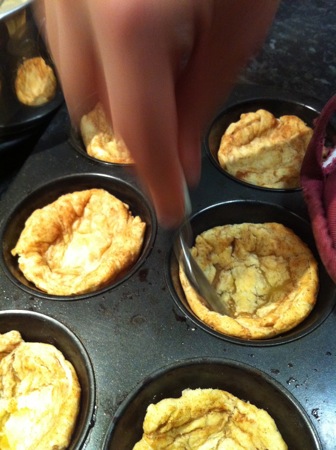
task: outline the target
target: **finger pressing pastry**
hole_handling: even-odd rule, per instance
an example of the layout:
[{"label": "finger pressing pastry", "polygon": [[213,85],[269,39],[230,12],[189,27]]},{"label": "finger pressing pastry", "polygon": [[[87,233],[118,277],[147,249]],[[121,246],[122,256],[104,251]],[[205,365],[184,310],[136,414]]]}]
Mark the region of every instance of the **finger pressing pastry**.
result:
[{"label": "finger pressing pastry", "polygon": [[239,121],[231,124],[223,134],[218,152],[218,160],[222,168],[235,177],[245,182],[262,187],[281,189],[290,189],[300,187],[300,171],[303,159],[313,132],[299,117],[292,115],[285,115],[277,119],[274,115],[265,110],[261,109],[257,111],[241,114]]},{"label": "finger pressing pastry", "polygon": [[130,164],[135,163],[123,141],[115,136],[113,130],[108,121],[102,106],[99,102],[92,111],[82,117],[80,123],[80,127],[82,138],[88,154],[93,157],[102,161],[113,163],[126,164]]},{"label": "finger pressing pastry", "polygon": [[57,81],[53,69],[45,61],[42,57],[35,57],[24,60],[22,64],[18,68],[15,80],[15,89],[18,100],[22,103],[28,106],[40,106],[52,100],[56,93]]},{"label": "finger pressing pastry", "polygon": [[13,330],[0,336],[0,450],[65,450],[69,446],[76,422],[80,406],[80,394],[81,390],[76,373],[72,365],[57,348],[50,344],[34,342],[25,342],[18,331]]},{"label": "finger pressing pastry", "polygon": [[90,189],[63,195],[52,203],[40,209],[35,210],[28,219],[15,247],[12,251],[13,256],[18,255],[18,264],[26,279],[32,282],[41,290],[53,295],[71,295],[91,292],[105,285],[124,273],[137,259],[142,247],[146,225],[139,216],[133,216],[127,205],[103,189]]},{"label": "finger pressing pastry", "polygon": [[144,432],[141,440],[134,446],[132,450],[210,450],[214,449],[247,450],[284,450],[288,448],[281,435],[273,419],[266,411],[240,399],[225,391],[217,389],[185,389],[180,398],[166,398],[157,403],[148,406],[143,425]]},{"label": "finger pressing pastry", "polygon": [[311,251],[292,230],[278,223],[244,223],[238,224],[218,226],[208,230],[197,236],[191,252],[222,300],[228,307],[232,313],[231,317],[209,310],[202,299],[191,286],[181,266],[179,271],[182,287],[191,309],[205,324],[222,333],[246,339],[260,339],[273,337],[292,329],[306,318],[312,310],[316,302],[319,281],[317,263]]}]

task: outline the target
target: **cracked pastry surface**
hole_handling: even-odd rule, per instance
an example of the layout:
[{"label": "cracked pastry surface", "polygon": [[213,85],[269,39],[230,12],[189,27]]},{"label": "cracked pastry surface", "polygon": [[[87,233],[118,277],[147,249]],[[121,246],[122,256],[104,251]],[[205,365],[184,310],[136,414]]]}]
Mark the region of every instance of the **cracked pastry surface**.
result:
[{"label": "cracked pastry surface", "polygon": [[208,230],[197,236],[191,252],[222,300],[227,304],[232,313],[231,317],[209,310],[188,281],[181,267],[179,269],[180,280],[187,300],[193,312],[205,323],[221,333],[247,339],[258,339],[269,338],[292,329],[306,318],[312,310],[316,302],[319,284],[317,263],[309,248],[293,231],[279,223],[244,223],[238,224],[218,226]]},{"label": "cracked pastry surface", "polygon": [[14,256],[18,255],[18,264],[25,277],[43,291],[55,295],[72,295],[90,292],[104,286],[124,273],[137,260],[142,247],[146,225],[139,216],[133,216],[128,205],[103,189],[90,189],[66,194],[60,197],[52,203],[40,209],[35,210],[27,220],[24,228],[12,252]]},{"label": "cracked pastry surface", "polygon": [[82,116],[80,123],[80,129],[82,138],[88,154],[93,157],[99,160],[112,163],[127,164],[133,164],[134,161],[124,142],[116,137],[108,121],[102,106],[101,103],[97,103],[93,110],[87,114]]},{"label": "cracked pastry surface", "polygon": [[288,448],[281,435],[273,419],[265,410],[258,408],[254,405],[244,401],[225,391],[217,389],[185,389],[180,398],[166,398],[155,404],[149,405],[143,424],[144,433],[141,440],[134,446],[132,450],[211,450],[215,449],[222,450],[284,450]]},{"label": "cracked pastry surface", "polygon": [[49,102],[55,96],[57,84],[56,78],[53,69],[45,61],[42,57],[35,57],[24,60],[23,62],[18,68],[15,80],[15,89],[18,100],[22,103],[29,106],[39,106]]},{"label": "cracked pastry surface", "polygon": [[81,390],[76,373],[72,365],[57,348],[50,344],[35,342],[25,342],[18,331],[12,330],[0,336],[0,449],[5,450],[65,450],[70,444],[80,406],[80,394]]},{"label": "cracked pastry surface", "polygon": [[265,110],[261,109],[257,111],[241,114],[240,120],[230,125],[222,136],[218,156],[219,162],[222,168],[232,175],[241,180],[254,185],[271,188],[282,189],[300,188],[300,171],[304,155],[314,131],[304,123],[299,117],[292,115],[285,115],[277,119],[274,115]]}]

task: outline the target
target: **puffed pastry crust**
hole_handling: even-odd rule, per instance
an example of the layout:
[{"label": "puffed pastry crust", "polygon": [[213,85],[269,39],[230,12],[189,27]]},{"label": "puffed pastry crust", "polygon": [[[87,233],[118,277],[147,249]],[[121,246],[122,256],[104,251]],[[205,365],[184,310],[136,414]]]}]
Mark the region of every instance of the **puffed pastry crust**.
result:
[{"label": "puffed pastry crust", "polygon": [[95,107],[87,114],[82,116],[80,123],[80,129],[82,138],[88,155],[102,161],[119,164],[133,164],[134,161],[128,149],[123,141],[115,136],[114,132],[108,121],[101,103],[97,103]]},{"label": "puffed pastry crust", "polygon": [[230,309],[232,316],[222,315],[207,308],[203,301],[190,284],[181,266],[179,270],[181,283],[187,300],[193,312],[205,323],[212,328],[224,334],[246,339],[260,339],[273,337],[294,328],[310,314],[316,302],[319,284],[317,263],[312,253],[305,243],[290,229],[278,223],[244,223],[238,224],[218,226],[208,230],[197,236],[191,252],[222,300]]},{"label": "puffed pastry crust", "polygon": [[132,450],[229,450],[284,450],[288,448],[281,435],[272,417],[264,410],[242,400],[225,391],[217,389],[185,389],[180,398],[166,398],[155,404],[149,405],[144,421],[143,427],[144,431],[142,439],[134,446]]},{"label": "puffed pastry crust", "polygon": [[34,342],[25,342],[18,331],[12,330],[0,336],[0,450],[65,450],[69,446],[79,412],[81,390],[76,373],[72,365],[57,348],[50,344]]},{"label": "puffed pastry crust", "polygon": [[39,289],[50,294],[66,296],[91,292],[106,285],[124,273],[137,260],[142,247],[146,225],[139,216],[133,216],[127,205],[103,189],[91,189],[65,194],[52,203],[40,209],[35,210],[28,219],[16,245],[12,252],[14,256],[18,255],[18,264],[26,279],[34,283]]},{"label": "puffed pastry crust", "polygon": [[30,106],[40,106],[52,100],[56,93],[57,83],[55,74],[51,66],[48,65],[42,57],[35,57],[24,60],[22,64],[18,68],[15,80],[15,89],[17,97],[21,103]]},{"label": "puffed pastry crust", "polygon": [[291,189],[300,187],[300,170],[304,156],[314,131],[304,123],[299,117],[292,115],[284,115],[278,119],[268,111],[261,109],[257,111],[241,114],[240,120],[231,124],[222,136],[218,153],[218,161],[222,168],[235,177],[245,182],[262,187],[281,189]]}]

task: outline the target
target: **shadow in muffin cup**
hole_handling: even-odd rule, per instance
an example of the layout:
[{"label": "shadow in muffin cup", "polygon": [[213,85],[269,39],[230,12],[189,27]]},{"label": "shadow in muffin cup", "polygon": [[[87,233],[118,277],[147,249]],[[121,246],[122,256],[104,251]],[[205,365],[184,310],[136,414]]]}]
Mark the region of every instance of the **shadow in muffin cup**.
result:
[{"label": "shadow in muffin cup", "polygon": [[213,329],[196,316],[189,305],[180,282],[177,260],[172,249],[167,255],[166,274],[166,279],[174,302],[186,318],[190,319],[194,324],[215,337],[235,343],[251,346],[269,346],[286,343],[300,338],[311,332],[324,322],[331,312],[335,303],[335,286],[325,269],[318,254],[310,224],[299,216],[281,206],[265,202],[250,200],[235,200],[209,206],[191,217],[191,223],[194,239],[201,233],[216,226],[229,224],[277,222],[289,228],[309,247],[318,263],[319,281],[319,289],[315,306],[308,316],[299,324],[291,330],[273,337],[265,339],[245,339],[224,334]]},{"label": "shadow in muffin cup", "polygon": [[231,123],[239,121],[242,113],[255,112],[261,108],[270,112],[277,118],[283,115],[294,115],[298,117],[310,127],[313,128],[315,119],[319,116],[319,110],[303,102],[284,98],[253,98],[242,101],[232,105],[222,110],[213,121],[204,139],[204,145],[207,155],[214,166],[222,173],[231,179],[247,187],[275,192],[291,192],[301,190],[300,186],[292,188],[275,188],[260,186],[238,178],[221,167],[218,158],[218,152],[222,136]]},{"label": "shadow in muffin cup", "polygon": [[[54,180],[38,188],[30,194],[9,213],[1,228],[0,233],[2,245],[2,251],[0,255],[0,263],[6,275],[16,286],[32,295],[51,300],[79,300],[103,293],[119,285],[133,275],[144,262],[148,256],[153,246],[156,234],[157,223],[153,208],[143,194],[132,185],[118,178],[101,174],[85,173],[66,176]],[[147,224],[140,256],[134,264],[105,286],[89,293],[70,296],[55,296],[41,291],[32,283],[27,280],[19,268],[17,258],[12,255],[11,251],[15,246],[27,219],[36,209],[41,208],[55,201],[62,195],[73,192],[94,188],[104,189],[128,205],[133,215],[138,216]]]},{"label": "shadow in muffin cup", "polygon": [[105,437],[103,450],[130,450],[142,438],[142,427],[147,407],[152,403],[156,403],[165,398],[178,398],[184,389],[210,388],[225,390],[239,398],[267,411],[274,420],[284,440],[290,449],[320,450],[322,447],[318,435],[305,411],[296,399],[281,385],[268,375],[248,365],[230,360],[205,358],[185,360],[160,369],[145,378],[125,399],[116,412]]},{"label": "shadow in muffin cup", "polygon": [[96,394],[96,389],[94,373],[91,361],[83,345],[76,335],[60,322],[49,316],[37,312],[18,310],[9,310],[5,311],[0,311],[0,333],[3,334],[9,331],[14,330],[19,331],[25,342],[36,342],[47,343],[55,346],[73,366],[76,372],[81,388],[81,394],[80,409],[76,424],[68,450],[78,450],[82,449],[95,422]]}]

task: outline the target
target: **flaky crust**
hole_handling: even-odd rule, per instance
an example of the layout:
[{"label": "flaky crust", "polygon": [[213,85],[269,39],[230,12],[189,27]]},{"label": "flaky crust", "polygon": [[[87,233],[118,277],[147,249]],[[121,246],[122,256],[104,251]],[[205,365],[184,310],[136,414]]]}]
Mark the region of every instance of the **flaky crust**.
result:
[{"label": "flaky crust", "polygon": [[146,225],[139,216],[133,217],[127,205],[103,189],[91,189],[63,195],[54,202],[41,209],[35,210],[28,219],[16,245],[12,252],[14,256],[18,255],[19,266],[25,277],[43,291],[56,295],[72,295],[90,292],[102,287],[116,278],[129,268],[137,259],[142,247]]},{"label": "flaky crust", "polygon": [[35,57],[27,59],[19,66],[15,80],[15,89],[17,97],[21,103],[30,106],[39,106],[48,102],[54,98],[56,92],[57,82],[53,69],[48,65],[42,57]]},{"label": "flaky crust", "polygon": [[304,155],[314,131],[295,115],[285,115],[277,119],[268,111],[261,109],[257,111],[242,114],[239,121],[231,124],[227,129],[222,137],[218,154],[218,159],[222,168],[232,175],[241,180],[252,184],[264,187],[282,189],[298,188],[300,184],[300,171]]},{"label": "flaky crust", "polygon": [[156,404],[149,405],[143,424],[144,433],[142,439],[134,446],[133,450],[210,450],[214,449],[251,450],[284,450],[288,448],[281,436],[274,421],[267,412],[239,399],[228,392],[216,389],[185,389],[180,398],[167,398]]},{"label": "flaky crust", "polygon": [[209,310],[188,281],[181,267],[179,271],[181,283],[187,300],[194,313],[205,323],[212,328],[224,334],[246,339],[260,339],[273,337],[292,329],[306,318],[312,310],[316,302],[319,281],[317,262],[309,249],[293,231],[277,223],[266,223],[260,224],[244,223],[240,224],[219,226],[206,231],[197,237],[192,253],[221,298],[229,307],[232,313],[231,317]]},{"label": "flaky crust", "polygon": [[97,103],[93,110],[81,118],[80,127],[81,135],[88,154],[93,157],[102,161],[113,163],[126,164],[133,164],[134,161],[124,142],[116,137],[111,126],[109,124],[101,103]]},{"label": "flaky crust", "polygon": [[76,373],[71,363],[66,360],[60,351],[50,344],[23,341],[19,332],[14,330],[0,336],[0,346],[1,350],[0,367],[0,446],[1,450],[64,450],[69,446],[76,422],[80,406],[80,394],[81,390]]}]

